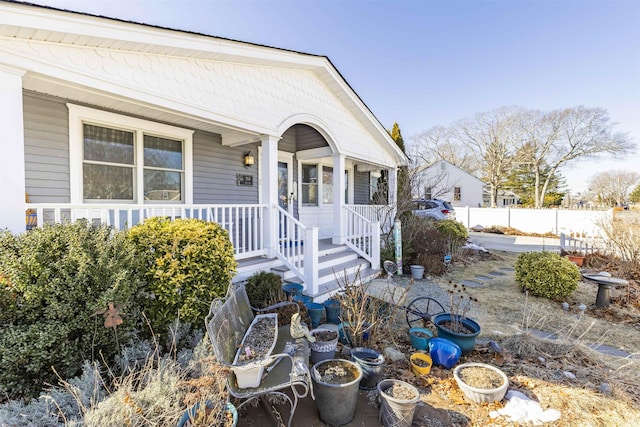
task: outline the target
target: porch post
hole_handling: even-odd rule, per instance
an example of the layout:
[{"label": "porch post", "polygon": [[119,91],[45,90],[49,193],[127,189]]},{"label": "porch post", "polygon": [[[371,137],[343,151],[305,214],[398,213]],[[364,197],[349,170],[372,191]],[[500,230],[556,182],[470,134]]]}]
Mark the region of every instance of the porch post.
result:
[{"label": "porch post", "polygon": [[343,211],[344,201],[344,189],[346,188],[345,175],[345,155],[341,154],[335,154],[333,157],[333,212],[334,227],[333,234],[332,243],[341,245],[345,243],[345,231],[346,227],[345,220],[345,216]]},{"label": "porch post", "polygon": [[261,137],[262,151],[262,157],[260,165],[261,169],[261,174],[262,192],[261,196],[262,203],[266,205],[264,224],[264,244],[268,257],[275,257],[278,243],[278,214],[276,208],[278,205],[277,165],[278,159],[278,142],[279,138],[267,135]]},{"label": "porch post", "polygon": [[25,165],[22,78],[26,71],[7,66],[0,65],[0,129],[2,129],[2,137],[0,141],[0,149],[3,153],[0,157],[0,191],[2,195],[2,202],[0,206],[0,228],[7,228],[14,234],[24,232],[26,228],[25,215]]},{"label": "porch post", "polygon": [[398,172],[397,167],[388,169],[388,177],[389,175],[388,182],[388,204],[393,206],[397,206],[397,198],[398,192],[397,185],[397,181]]}]

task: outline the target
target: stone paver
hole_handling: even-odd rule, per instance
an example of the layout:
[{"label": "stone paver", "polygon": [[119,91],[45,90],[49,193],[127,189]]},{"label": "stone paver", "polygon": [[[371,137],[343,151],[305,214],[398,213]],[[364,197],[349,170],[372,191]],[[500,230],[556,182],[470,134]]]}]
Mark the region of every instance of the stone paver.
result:
[{"label": "stone paver", "polygon": [[505,273],[498,271],[490,271],[488,274],[495,277],[505,276]]},{"label": "stone paver", "polygon": [[481,275],[477,275],[473,277],[475,278],[473,279],[478,279],[482,281],[487,281],[492,279],[492,277]]},{"label": "stone paver", "polygon": [[478,287],[483,286],[483,283],[478,281],[472,280],[462,280],[461,283],[466,286],[469,287],[473,288],[474,287]]}]

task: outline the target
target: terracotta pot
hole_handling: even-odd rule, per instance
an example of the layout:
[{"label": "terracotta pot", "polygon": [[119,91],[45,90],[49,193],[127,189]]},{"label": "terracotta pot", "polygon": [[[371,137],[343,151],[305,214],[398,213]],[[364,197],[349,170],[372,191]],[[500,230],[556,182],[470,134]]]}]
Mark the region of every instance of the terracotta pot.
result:
[{"label": "terracotta pot", "polygon": [[578,255],[566,255],[568,259],[579,267],[580,267],[583,265],[585,258],[584,256]]}]

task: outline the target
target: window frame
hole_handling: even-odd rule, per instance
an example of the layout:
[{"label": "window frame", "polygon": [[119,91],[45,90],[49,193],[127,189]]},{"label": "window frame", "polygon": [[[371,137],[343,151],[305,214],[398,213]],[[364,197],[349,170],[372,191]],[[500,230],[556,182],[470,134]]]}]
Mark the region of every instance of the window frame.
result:
[{"label": "window frame", "polygon": [[460,187],[454,187],[453,190],[453,200],[456,201],[461,201],[461,192],[462,188]]},{"label": "window frame", "polygon": [[[76,204],[186,204],[193,204],[193,130],[186,129],[114,113],[73,104],[67,104],[69,111],[69,149],[70,171],[70,193],[71,203]],[[84,123],[98,126],[134,132],[134,200],[110,200],[106,199],[85,201],[83,197],[83,150],[84,146],[83,127]],[[160,200],[144,201],[144,134],[154,136],[182,141],[183,145],[183,200],[179,201],[164,202]]]}]

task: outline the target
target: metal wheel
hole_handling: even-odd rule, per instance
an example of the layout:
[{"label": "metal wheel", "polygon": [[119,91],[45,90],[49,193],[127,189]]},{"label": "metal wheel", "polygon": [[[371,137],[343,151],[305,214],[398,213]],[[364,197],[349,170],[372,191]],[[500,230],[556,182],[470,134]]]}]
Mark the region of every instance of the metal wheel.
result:
[{"label": "metal wheel", "polygon": [[432,317],[445,311],[444,307],[436,300],[430,297],[419,297],[410,302],[410,303],[406,308],[406,320],[409,327],[421,327],[426,326],[427,323],[431,322]]}]

